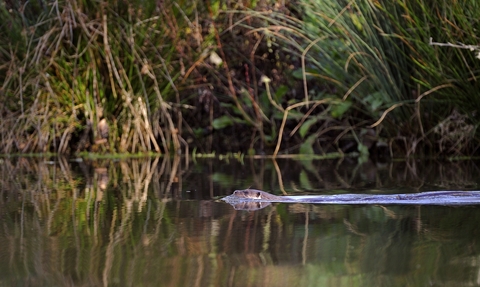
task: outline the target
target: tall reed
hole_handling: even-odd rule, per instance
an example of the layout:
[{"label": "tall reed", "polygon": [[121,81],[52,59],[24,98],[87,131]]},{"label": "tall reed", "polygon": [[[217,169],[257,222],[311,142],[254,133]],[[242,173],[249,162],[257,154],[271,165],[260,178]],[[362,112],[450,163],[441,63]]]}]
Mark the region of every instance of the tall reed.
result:
[{"label": "tall reed", "polygon": [[411,155],[422,145],[427,153],[465,154],[476,150],[479,101],[476,96],[479,69],[477,32],[479,24],[480,6],[474,0],[449,1],[344,1],[322,0],[225,2],[221,1],[117,1],[51,0],[39,2],[4,2],[0,7],[0,36],[8,41],[0,43],[0,102],[0,153],[55,152],[61,153],[96,152],[145,152],[170,153],[197,148],[202,152],[223,151],[258,153],[320,153],[357,151],[365,156],[373,146],[387,146],[398,155]]},{"label": "tall reed", "polygon": [[[11,26],[9,41],[2,44],[0,52],[3,64],[0,68],[4,74],[1,100],[7,103],[2,109],[2,152],[48,151],[61,153],[85,150],[119,152],[135,152],[144,151],[167,152],[181,149],[181,108],[177,80],[196,52],[186,51],[185,30],[192,25],[184,10],[174,1],[134,1],[98,2],[69,0],[65,1],[45,1],[42,8],[25,3],[17,7],[2,5],[1,10],[6,17],[2,21],[2,26]],[[189,9],[191,15],[195,9]]]},{"label": "tall reed", "polygon": [[[338,97],[353,102],[351,110],[345,115],[351,118],[358,128],[376,128],[375,133],[394,145],[401,146],[407,155],[415,152],[416,146],[423,146],[434,152],[469,153],[476,146],[469,143],[473,136],[475,119],[473,112],[477,111],[479,102],[476,96],[478,89],[477,73],[480,63],[474,52],[463,49],[433,46],[430,39],[443,43],[459,43],[470,44],[479,43],[474,29],[479,26],[480,5],[473,1],[397,1],[351,1],[303,0],[300,13],[304,15],[304,33],[310,40],[311,46],[306,54],[307,72],[317,78],[330,79],[331,84],[338,88]],[[447,138],[446,126],[462,128],[454,138]],[[461,117],[452,122],[451,116],[459,112]],[[310,89],[319,88],[312,83]]]}]

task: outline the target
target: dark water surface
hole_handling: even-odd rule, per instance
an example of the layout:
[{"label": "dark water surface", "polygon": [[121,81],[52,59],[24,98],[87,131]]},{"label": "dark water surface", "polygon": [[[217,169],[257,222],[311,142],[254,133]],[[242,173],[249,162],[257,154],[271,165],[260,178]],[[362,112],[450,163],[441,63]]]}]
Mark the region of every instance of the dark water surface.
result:
[{"label": "dark water surface", "polygon": [[13,158],[0,160],[0,286],[349,286],[480,286],[480,206],[447,207],[443,206],[414,206],[274,204],[255,211],[238,211],[218,199],[237,189],[251,187],[277,194],[299,195],[310,194],[365,193],[380,194],[405,193],[438,190],[480,190],[479,164],[475,162],[442,163],[413,161],[378,164],[357,164],[355,160],[331,161],[245,160],[189,160],[182,158],[76,161],[56,158],[42,159]]}]

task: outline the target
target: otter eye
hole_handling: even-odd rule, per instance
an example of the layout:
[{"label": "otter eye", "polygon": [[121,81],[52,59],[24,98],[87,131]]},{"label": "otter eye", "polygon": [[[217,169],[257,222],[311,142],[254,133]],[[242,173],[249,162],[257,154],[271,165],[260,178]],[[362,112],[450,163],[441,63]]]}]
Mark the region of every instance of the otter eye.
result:
[{"label": "otter eye", "polygon": [[261,197],[261,193],[259,192],[257,192],[257,198],[260,198]]}]

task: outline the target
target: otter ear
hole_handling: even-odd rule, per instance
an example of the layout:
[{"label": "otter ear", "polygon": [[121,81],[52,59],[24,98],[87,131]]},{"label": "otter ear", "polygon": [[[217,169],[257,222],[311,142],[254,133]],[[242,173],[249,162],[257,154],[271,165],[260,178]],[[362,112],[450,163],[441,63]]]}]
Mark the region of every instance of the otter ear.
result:
[{"label": "otter ear", "polygon": [[261,197],[261,193],[259,192],[257,192],[257,198],[260,198]]}]

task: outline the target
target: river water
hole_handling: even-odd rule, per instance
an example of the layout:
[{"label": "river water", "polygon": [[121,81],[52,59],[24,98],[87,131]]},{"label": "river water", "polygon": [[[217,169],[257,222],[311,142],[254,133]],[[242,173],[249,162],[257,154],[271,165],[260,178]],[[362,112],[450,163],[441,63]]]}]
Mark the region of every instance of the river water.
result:
[{"label": "river water", "polygon": [[475,162],[435,162],[403,161],[387,163],[359,163],[354,159],[327,161],[300,161],[286,160],[154,158],[117,160],[70,160],[62,158],[2,158],[0,162],[0,286],[268,286],[478,286],[480,280],[480,206],[447,207],[443,206],[274,204],[254,211],[236,210],[219,199],[235,190],[251,187],[277,194],[299,195],[310,194],[365,193],[380,194],[405,193],[438,190],[480,190],[479,164]]}]

